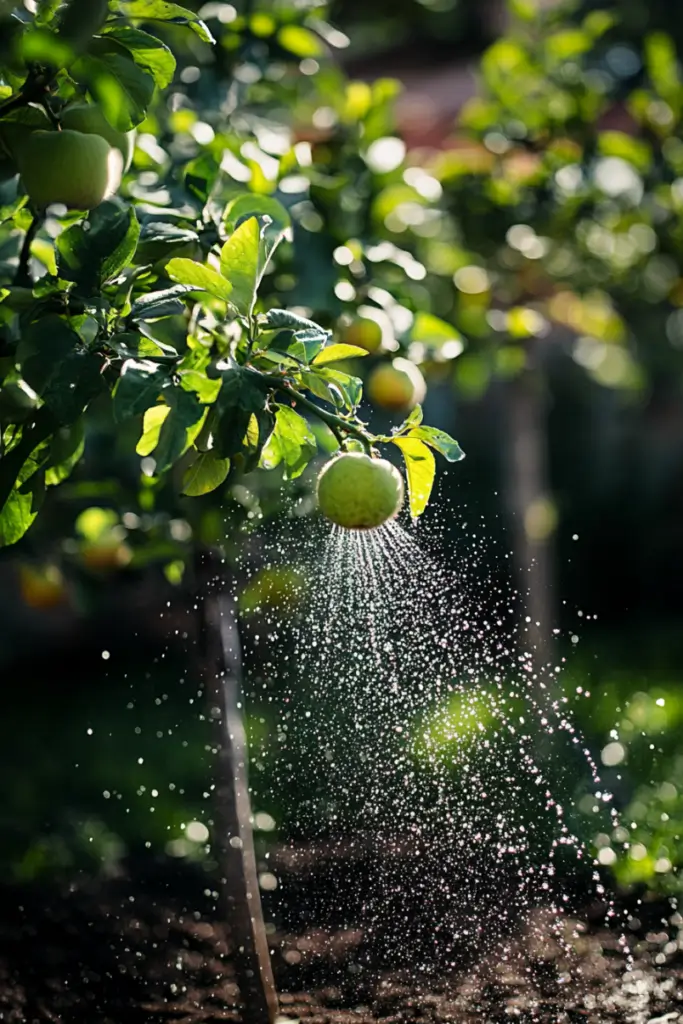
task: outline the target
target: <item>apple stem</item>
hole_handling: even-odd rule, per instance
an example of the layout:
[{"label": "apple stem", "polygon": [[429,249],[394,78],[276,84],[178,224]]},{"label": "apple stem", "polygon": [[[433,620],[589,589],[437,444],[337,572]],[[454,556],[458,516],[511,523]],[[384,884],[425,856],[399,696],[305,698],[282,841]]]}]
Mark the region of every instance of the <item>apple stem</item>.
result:
[{"label": "apple stem", "polygon": [[52,109],[46,97],[44,97],[39,103],[44,110],[53,127],[57,130],[61,130],[61,124],[59,118]]}]

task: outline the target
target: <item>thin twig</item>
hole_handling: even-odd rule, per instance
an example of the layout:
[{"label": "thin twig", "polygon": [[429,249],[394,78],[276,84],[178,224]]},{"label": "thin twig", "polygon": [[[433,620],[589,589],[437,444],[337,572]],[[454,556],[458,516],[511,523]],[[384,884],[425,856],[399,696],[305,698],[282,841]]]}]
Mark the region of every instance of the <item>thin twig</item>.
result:
[{"label": "thin twig", "polygon": [[364,429],[349,421],[337,415],[322,408],[289,385],[285,384],[278,384],[275,388],[314,414],[333,431],[338,438],[340,432],[359,440],[368,454],[372,451],[372,437]]},{"label": "thin twig", "polygon": [[27,106],[33,102],[42,102],[49,90],[56,73],[56,69],[45,70],[31,71],[18,92],[0,104],[0,119],[16,110]]},{"label": "thin twig", "polygon": [[31,246],[43,221],[43,215],[38,213],[34,215],[25,235],[19,259],[19,262],[13,283],[17,286],[29,286],[33,283],[30,272]]}]

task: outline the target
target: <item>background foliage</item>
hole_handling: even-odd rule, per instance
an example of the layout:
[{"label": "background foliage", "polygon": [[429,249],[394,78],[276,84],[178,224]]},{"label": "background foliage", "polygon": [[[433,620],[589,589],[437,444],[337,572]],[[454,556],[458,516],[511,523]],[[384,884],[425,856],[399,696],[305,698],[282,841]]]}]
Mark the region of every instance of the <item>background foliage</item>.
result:
[{"label": "background foliage", "polygon": [[[394,6],[338,4],[204,5],[178,17],[149,18],[150,3],[110,3],[110,20],[93,53],[79,54],[59,76],[55,110],[74,96],[95,98],[121,129],[137,125],[135,156],[118,195],[83,218],[71,212],[48,216],[20,260],[31,218],[16,177],[1,184],[0,272],[3,282],[0,407],[6,458],[19,449],[20,478],[1,529],[13,541],[43,507],[12,560],[5,556],[7,630],[0,651],[13,680],[30,660],[19,642],[22,629],[53,629],[105,607],[110,588],[145,585],[161,606],[181,580],[191,541],[223,542],[234,561],[289,507],[295,516],[310,507],[309,457],[335,447],[334,432],[291,409],[291,387],[374,436],[387,437],[403,417],[359,403],[359,382],[396,354],[419,364],[429,386],[425,409],[430,423],[459,437],[471,458],[441,480],[439,516],[464,499],[492,533],[508,537],[510,437],[506,402],[520,380],[538,403],[547,463],[543,492],[523,517],[527,538],[552,550],[558,623],[569,651],[568,684],[592,695],[577,702],[577,714],[625,811],[625,832],[596,835],[587,808],[585,830],[623,883],[675,889],[681,856],[681,761],[677,736],[683,656],[676,619],[681,614],[683,405],[680,349],[683,343],[683,81],[679,57],[683,19],[670,5],[627,0],[615,4],[512,1],[506,31],[483,5],[406,2]],[[99,632],[84,673],[60,674],[59,685],[74,701],[45,703],[55,684],[44,664],[34,667],[29,691],[6,687],[17,715],[77,722],[84,753],[72,808],[45,818],[46,737],[23,753],[25,785],[8,770],[8,820],[20,824],[8,858],[22,878],[63,857],[136,846],[188,839],[182,824],[207,817],[200,760],[177,766],[187,784],[170,777],[152,816],[146,793],[160,791],[156,699],[172,706],[188,749],[203,750],[202,723],[187,715],[186,686],[135,678],[151,722],[134,712],[143,762],[113,786],[108,747],[87,748],[99,715],[126,748],[129,680],[150,651],[96,678],[107,700],[87,698],[105,633]],[[443,65],[478,55],[478,92],[437,148],[408,152],[396,131],[397,85],[384,74],[409,48],[413,65],[430,64],[435,37]],[[5,53],[7,96],[19,89],[28,68],[55,60],[48,3],[42,27],[25,8],[5,16],[26,25]],[[230,246],[234,227],[252,253],[286,233],[259,281],[259,306],[251,308],[254,283],[208,257]],[[359,316],[380,326],[381,349],[338,366],[309,366],[334,336],[343,343]],[[274,725],[265,702],[253,714],[258,810],[282,824],[268,776],[267,749]],[[245,355],[256,350],[258,374],[291,370],[289,397],[249,380],[237,402],[230,382],[244,383]],[[507,569],[493,553],[481,573],[488,586],[506,579]],[[218,446],[203,450],[200,436],[216,410]],[[98,823],[100,842],[73,840],[84,819]],[[25,439],[42,409],[51,416],[45,437]],[[363,79],[348,78],[343,66],[363,59]],[[180,491],[207,489],[215,483],[214,496],[186,499]],[[7,735],[3,754],[12,765],[21,754]],[[285,309],[310,322],[267,321]],[[452,516],[450,537],[458,537],[462,520]],[[275,423],[278,442],[261,451]]]}]

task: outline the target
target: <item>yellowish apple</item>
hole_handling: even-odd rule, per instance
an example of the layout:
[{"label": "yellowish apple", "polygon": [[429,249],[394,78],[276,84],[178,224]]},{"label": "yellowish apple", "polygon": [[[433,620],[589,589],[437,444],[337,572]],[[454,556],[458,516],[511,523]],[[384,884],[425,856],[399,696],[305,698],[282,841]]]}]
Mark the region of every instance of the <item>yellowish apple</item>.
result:
[{"label": "yellowish apple", "polygon": [[426,384],[422,373],[415,364],[404,358],[399,357],[388,363],[383,363],[377,366],[370,375],[367,385],[367,392],[372,402],[382,408],[397,412],[409,410],[423,401],[426,393]]}]

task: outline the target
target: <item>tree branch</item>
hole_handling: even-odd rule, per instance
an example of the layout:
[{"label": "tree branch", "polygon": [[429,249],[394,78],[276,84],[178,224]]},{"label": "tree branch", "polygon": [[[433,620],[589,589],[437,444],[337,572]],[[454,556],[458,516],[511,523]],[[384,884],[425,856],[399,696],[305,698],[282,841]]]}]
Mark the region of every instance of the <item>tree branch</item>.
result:
[{"label": "tree branch", "polygon": [[0,106],[0,119],[17,110],[29,105],[33,102],[43,102],[49,90],[56,73],[55,69],[46,70],[41,69],[30,72],[18,93],[4,101]]},{"label": "tree branch", "polygon": [[30,266],[31,246],[43,221],[43,216],[40,214],[35,214],[26,232],[20,255],[19,262],[13,283],[16,286],[29,286],[33,283],[30,273]]},{"label": "tree branch", "polygon": [[274,374],[263,373],[252,369],[252,371],[273,388],[310,411],[329,427],[339,441],[341,434],[353,437],[360,441],[367,453],[371,452],[374,437],[362,427],[332,412],[322,408],[299,392],[284,379]]}]

